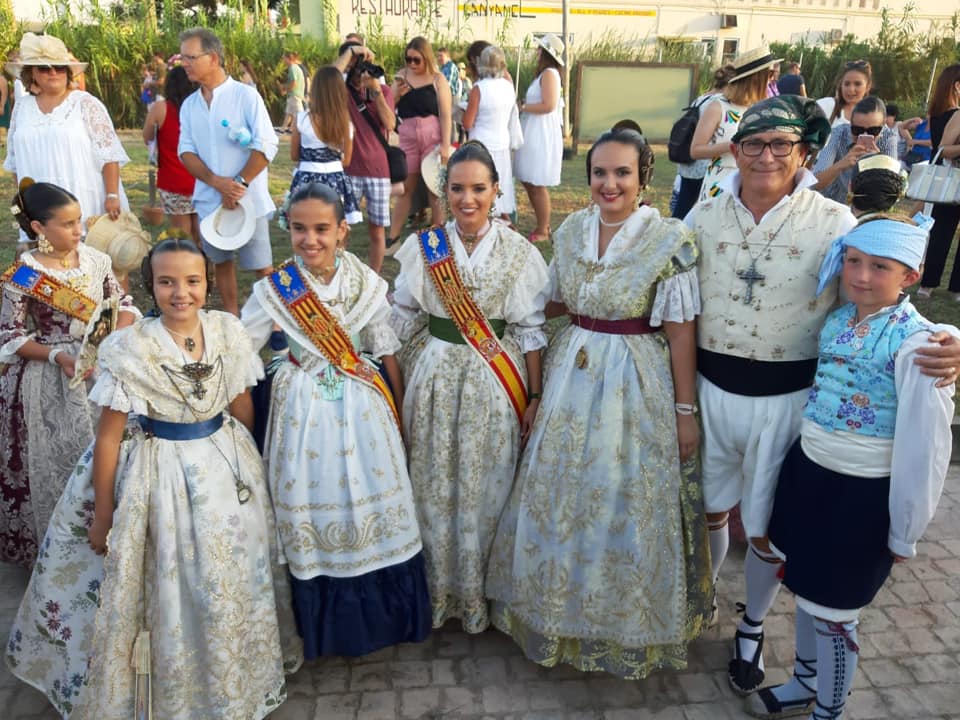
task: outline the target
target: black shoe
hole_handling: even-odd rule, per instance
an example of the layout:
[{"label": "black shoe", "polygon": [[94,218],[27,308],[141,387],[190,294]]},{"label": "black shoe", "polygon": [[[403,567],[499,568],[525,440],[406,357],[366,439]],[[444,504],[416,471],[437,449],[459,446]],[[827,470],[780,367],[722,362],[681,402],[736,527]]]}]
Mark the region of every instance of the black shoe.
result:
[{"label": "black shoe", "polygon": [[746,712],[752,716],[766,720],[778,720],[782,718],[797,716],[808,716],[813,711],[816,700],[815,694],[808,698],[786,701],[779,700],[772,691],[780,685],[762,688],[746,699],[745,708]]},{"label": "black shoe", "polygon": [[387,257],[391,257],[399,250],[403,243],[400,237],[391,238],[386,237],[384,255]]},{"label": "black shoe", "polygon": [[[734,658],[730,660],[728,667],[728,677],[729,683],[734,692],[741,696],[745,696],[757,690],[764,681],[765,673],[759,666],[762,655],[764,635],[762,631],[754,633],[748,633],[737,629],[734,640]],[[755,642],[756,648],[752,658],[749,662],[742,657],[739,642],[741,638]],[[752,621],[744,615],[744,621],[748,624],[756,626],[762,625]]]}]

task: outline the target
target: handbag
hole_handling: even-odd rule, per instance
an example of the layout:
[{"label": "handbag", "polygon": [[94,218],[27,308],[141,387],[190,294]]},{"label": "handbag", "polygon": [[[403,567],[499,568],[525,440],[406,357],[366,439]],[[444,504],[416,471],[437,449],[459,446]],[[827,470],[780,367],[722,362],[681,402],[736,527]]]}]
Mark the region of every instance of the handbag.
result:
[{"label": "handbag", "polygon": [[522,128],[519,117],[519,111],[515,103],[511,108],[509,123],[509,138],[510,136],[509,146],[510,150],[518,150],[524,143],[524,137]]},{"label": "handbag", "polygon": [[367,105],[353,87],[347,85],[361,114],[370,125],[385,151],[386,155],[391,183],[401,183],[405,181],[408,174],[408,166],[405,152],[399,147],[388,144],[384,138],[377,124],[374,120]]},{"label": "handbag", "polygon": [[938,149],[935,155],[929,163],[917,163],[911,166],[906,193],[907,198],[938,204],[960,204],[960,169],[951,163],[947,165],[938,165],[942,150]]}]

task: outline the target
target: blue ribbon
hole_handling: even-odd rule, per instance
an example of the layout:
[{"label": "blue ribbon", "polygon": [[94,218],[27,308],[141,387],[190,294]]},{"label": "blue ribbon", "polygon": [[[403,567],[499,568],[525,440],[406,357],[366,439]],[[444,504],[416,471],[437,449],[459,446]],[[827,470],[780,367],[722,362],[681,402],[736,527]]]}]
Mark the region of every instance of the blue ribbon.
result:
[{"label": "blue ribbon", "polygon": [[138,416],[138,421],[144,432],[161,439],[178,441],[199,439],[207,437],[218,431],[222,426],[224,421],[223,414],[221,413],[209,419],[193,423],[176,423],[158,420],[142,415]]}]

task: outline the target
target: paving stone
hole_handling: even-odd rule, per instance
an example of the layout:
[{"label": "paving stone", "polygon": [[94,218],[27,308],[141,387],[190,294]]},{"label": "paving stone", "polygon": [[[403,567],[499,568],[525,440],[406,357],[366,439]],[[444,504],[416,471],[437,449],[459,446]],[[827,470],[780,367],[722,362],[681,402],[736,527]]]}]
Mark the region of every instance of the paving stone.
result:
[{"label": "paving stone", "polygon": [[506,663],[503,657],[478,657],[476,658],[467,658],[459,660],[457,665],[459,672],[459,683],[469,686],[485,686],[505,683],[507,680]]},{"label": "paving stone", "polygon": [[480,698],[480,693],[476,693],[468,687],[447,687],[440,690],[440,712],[446,715],[458,716],[479,713],[483,711],[482,702]]},{"label": "paving stone", "polygon": [[527,683],[529,694],[530,707],[535,710],[539,710],[554,709],[559,710],[563,708],[563,704],[555,689],[555,684],[544,681],[536,681]]},{"label": "paving stone", "polygon": [[357,720],[395,720],[396,716],[397,696],[394,691],[383,691],[379,692],[362,692],[360,698],[360,705],[357,714]]},{"label": "paving stone", "polygon": [[685,701],[689,703],[699,703],[721,699],[725,694],[716,683],[713,675],[706,673],[690,673],[688,674],[680,674],[677,679],[682,691]]},{"label": "paving stone", "polygon": [[858,670],[857,674],[866,676],[874,687],[885,687],[910,684],[914,681],[912,674],[896,660],[887,658],[861,660],[858,665]]},{"label": "paving stone", "polygon": [[356,717],[360,704],[360,693],[342,693],[326,695],[318,698],[317,709],[313,720],[352,720]]},{"label": "paving stone", "polygon": [[437,655],[441,657],[461,657],[470,655],[470,645],[469,636],[460,632],[455,633],[445,632],[437,638]]},{"label": "paving stone", "polygon": [[431,661],[432,683],[438,686],[453,685],[457,684],[453,669],[454,665],[454,661],[449,659],[435,659]]},{"label": "paving stone", "polygon": [[431,717],[440,710],[440,688],[434,687],[410,689],[401,691],[401,717],[415,719]]},{"label": "paving stone", "polygon": [[387,663],[380,662],[354,666],[351,670],[350,681],[350,691],[361,691],[382,690],[390,688],[389,677],[389,667]]},{"label": "paving stone", "polygon": [[534,680],[541,677],[545,670],[522,655],[508,658],[508,674],[512,681],[519,681]]},{"label": "paving stone", "polygon": [[960,664],[952,656],[942,654],[905,657],[900,660],[903,666],[909,669],[919,683],[948,682],[957,682],[960,678]]},{"label": "paving stone", "polygon": [[279,708],[270,714],[271,720],[308,720],[314,717],[317,703],[316,698],[308,698],[300,696],[298,697],[289,698],[279,706]]},{"label": "paving stone", "polygon": [[909,607],[890,607],[885,610],[895,627],[902,630],[911,628],[922,627],[930,627],[933,623],[932,618],[919,607],[907,606]]},{"label": "paving stone", "polygon": [[526,685],[519,683],[511,683],[482,688],[482,702],[484,711],[494,713],[517,712],[529,709]]},{"label": "paving stone", "polygon": [[933,602],[945,604],[949,602],[960,598],[960,592],[949,584],[946,580],[931,580],[924,583],[925,588]]},{"label": "paving stone", "polygon": [[931,685],[925,686],[915,694],[924,709],[932,714],[953,718],[960,716],[960,678],[954,678],[954,681],[938,685]]},{"label": "paving stone", "polygon": [[391,663],[389,667],[392,688],[416,688],[429,686],[431,681],[431,662],[424,660],[399,661]]},{"label": "paving stone", "polygon": [[404,643],[396,647],[396,658],[401,661],[430,659],[435,653],[432,638],[420,643]]},{"label": "paving stone", "polygon": [[926,602],[930,600],[930,596],[924,586],[920,581],[915,581],[911,582],[901,582],[895,583],[890,590],[902,601],[907,604],[917,604]]},{"label": "paving stone", "polygon": [[[345,665],[324,667],[320,670],[311,672],[317,678],[315,686],[318,694],[333,693],[343,693],[347,691],[349,682],[350,668]],[[310,671],[310,668],[305,668],[299,672]]]}]

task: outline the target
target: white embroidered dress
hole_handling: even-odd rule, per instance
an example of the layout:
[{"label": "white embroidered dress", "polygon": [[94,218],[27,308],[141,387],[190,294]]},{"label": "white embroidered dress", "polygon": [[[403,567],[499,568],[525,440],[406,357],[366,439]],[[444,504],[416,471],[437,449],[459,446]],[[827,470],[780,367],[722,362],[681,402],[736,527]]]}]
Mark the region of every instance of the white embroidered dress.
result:
[{"label": "white embroidered dress", "polygon": [[[320,575],[350,578],[404,562],[422,550],[401,434],[386,399],[374,388],[337,372],[304,334],[271,287],[269,278],[257,282],[242,314],[256,347],[265,344],[275,322],[284,330],[298,364],[287,361],[280,366],[273,378],[271,412],[264,443],[269,482],[284,550],[293,576],[304,581]],[[344,253],[339,269],[327,286],[317,282],[301,267],[301,276],[354,341],[354,345],[376,358],[397,353],[401,345],[388,323],[390,308],[386,298],[387,284],[351,253]]]},{"label": "white embroidered dress", "polygon": [[[48,114],[41,111],[34,96],[28,95],[18,100],[14,107],[8,137],[8,150],[3,168],[14,173],[18,181],[28,177],[38,182],[50,182],[68,190],[79,199],[84,227],[90,216],[103,214],[106,192],[102,172],[106,163],[117,162],[122,166],[130,161],[118,137],[106,108],[100,100],[87,92],[74,90]],[[129,209],[122,182],[118,189],[122,209]],[[27,236],[21,231],[20,242],[27,242]]]},{"label": "white embroidered dress", "polygon": [[[571,324],[552,338],[546,359],[542,403],[494,542],[487,582],[487,595],[494,600],[493,624],[513,637],[531,659],[548,667],[564,661],[586,671],[604,671],[628,678],[641,678],[657,667],[685,667],[687,642],[702,633],[711,603],[709,552],[695,461],[680,467],[669,347],[663,332],[629,335],[598,332]],[[678,220],[662,220],[656,210],[644,206],[633,213],[598,260],[599,212],[594,208],[571,214],[556,232],[547,299],[564,303],[570,312],[604,321],[648,317],[651,326],[693,320],[700,309],[693,237]]]},{"label": "white embroidered dress", "polygon": [[[402,424],[408,441],[409,466],[423,541],[435,626],[440,628],[449,617],[461,618],[466,632],[481,632],[489,625],[489,615],[483,582],[497,522],[510,493],[519,452],[520,430],[519,420],[502,386],[476,350],[465,344],[454,344],[431,335],[425,326],[426,314],[447,318],[447,312],[429,277],[416,234],[409,237],[396,255],[402,266],[396,282],[392,323],[405,346],[400,356],[406,384]],[[496,221],[469,256],[451,221],[445,229],[463,281],[486,318],[506,320],[506,332],[500,341],[526,383],[524,353],[545,347],[542,289],[547,285],[547,268],[538,250],[518,234]]]},{"label": "white embroidered dress", "polygon": [[[264,717],[285,699],[284,667],[292,671],[299,663],[300,644],[293,625],[286,572],[279,563],[275,525],[262,464],[251,436],[241,424],[227,415],[221,428],[205,438],[173,441],[136,432],[121,444],[115,490],[117,504],[106,557],[93,554],[86,535],[93,516],[92,447],[83,455],[56,509],[11,634],[5,659],[16,676],[45,693],[62,717],[89,720],[128,720],[133,714],[135,677],[130,665],[133,644],[141,628],[150,630],[154,717],[170,720],[230,720]],[[177,379],[176,386],[161,366],[179,368],[184,362],[181,352],[158,319],[146,319],[109,337],[100,348],[101,375],[90,396],[99,405],[172,423],[190,423],[212,419],[262,375],[262,366],[238,320],[224,312],[201,313],[207,356],[215,368],[203,400],[190,397],[192,385]],[[239,503],[236,479],[251,488],[249,502]]]}]

